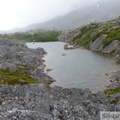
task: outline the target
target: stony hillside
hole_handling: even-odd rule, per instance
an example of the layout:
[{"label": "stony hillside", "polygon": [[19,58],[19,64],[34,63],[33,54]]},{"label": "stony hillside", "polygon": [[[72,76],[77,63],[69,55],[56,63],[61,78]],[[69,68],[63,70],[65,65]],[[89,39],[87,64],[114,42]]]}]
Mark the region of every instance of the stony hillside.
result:
[{"label": "stony hillside", "polygon": [[[51,88],[48,84],[49,84],[55,81],[43,72],[45,67],[43,57],[46,53],[43,48],[30,49],[22,42],[12,40],[0,39],[0,120],[100,120],[100,111],[120,111],[120,83],[113,82],[109,87],[109,89],[104,92],[100,92],[94,94],[88,89],[82,90],[84,89],[70,88],[64,88],[56,86]],[[120,71],[113,76],[113,79],[120,79]],[[44,85],[40,83],[44,83]]]},{"label": "stony hillside", "polygon": [[119,18],[109,21],[108,21],[104,23],[92,23],[87,25],[83,27],[72,30],[65,31],[60,34],[58,38],[60,40],[58,41],[63,41],[82,46],[93,51],[96,51],[105,53],[116,54],[120,54],[120,16]]}]

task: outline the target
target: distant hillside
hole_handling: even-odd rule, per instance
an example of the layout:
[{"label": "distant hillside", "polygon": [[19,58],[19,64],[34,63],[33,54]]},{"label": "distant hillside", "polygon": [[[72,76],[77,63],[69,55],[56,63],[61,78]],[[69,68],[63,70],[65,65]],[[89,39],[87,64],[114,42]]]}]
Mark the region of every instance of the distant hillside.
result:
[{"label": "distant hillside", "polygon": [[84,7],[69,13],[69,14],[66,15],[61,17],[58,17],[47,22],[31,25],[25,28],[28,29],[34,29],[38,28],[51,29],[57,29],[62,30],[74,28],[82,26],[90,23],[95,21],[96,22],[101,22],[113,19],[119,16],[120,16],[120,0],[101,0],[99,3]]},{"label": "distant hillside", "polygon": [[61,41],[67,42],[72,44],[76,46],[77,45],[79,45],[89,49],[93,51],[98,51],[98,52],[114,54],[119,55],[119,63],[120,61],[120,17],[117,18],[113,20],[101,23],[92,23],[82,27],[76,29],[63,31],[58,37],[58,40]]}]

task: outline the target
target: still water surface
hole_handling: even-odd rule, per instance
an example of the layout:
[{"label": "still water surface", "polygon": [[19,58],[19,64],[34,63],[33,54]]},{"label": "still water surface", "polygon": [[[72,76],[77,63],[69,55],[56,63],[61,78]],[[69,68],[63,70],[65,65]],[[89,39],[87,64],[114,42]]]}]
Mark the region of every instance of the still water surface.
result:
[{"label": "still water surface", "polygon": [[[52,84],[53,85],[58,85],[63,87],[67,87],[84,88],[88,88],[93,92],[94,92],[105,89],[105,85],[106,86],[110,84],[109,78],[112,72],[115,71],[120,70],[120,65],[116,63],[115,62],[114,58],[112,56],[100,54],[98,53],[92,52],[88,50],[81,48],[76,49],[72,50],[64,50],[64,44],[66,43],[60,42],[48,42],[44,43],[38,42],[40,43],[27,43],[26,45],[30,48],[35,48],[40,47],[44,48],[47,53],[49,53],[43,58],[46,60],[45,64],[47,65],[46,68],[52,68],[53,70],[47,73],[57,81]],[[65,56],[61,56],[64,54],[66,54]],[[108,73],[108,76],[104,74]]]}]

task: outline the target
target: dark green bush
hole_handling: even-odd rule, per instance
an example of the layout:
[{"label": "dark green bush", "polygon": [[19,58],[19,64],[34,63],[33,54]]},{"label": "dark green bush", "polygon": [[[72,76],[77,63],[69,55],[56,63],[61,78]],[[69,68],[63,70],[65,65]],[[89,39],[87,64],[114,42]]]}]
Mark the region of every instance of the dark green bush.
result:
[{"label": "dark green bush", "polygon": [[44,32],[32,34],[28,33],[30,34],[26,33],[22,32],[23,33],[18,32],[13,34],[0,34],[1,39],[2,38],[5,38],[19,40],[23,40],[29,42],[27,41],[32,42],[45,42],[54,41],[58,41],[58,39],[57,38],[60,32],[59,31],[55,31],[51,30],[51,31]]},{"label": "dark green bush", "polygon": [[107,37],[104,41],[103,43],[105,47],[106,46],[109,45],[112,41],[116,40],[120,40],[120,27],[116,27],[118,28],[113,28],[111,31],[107,32],[106,31]]}]

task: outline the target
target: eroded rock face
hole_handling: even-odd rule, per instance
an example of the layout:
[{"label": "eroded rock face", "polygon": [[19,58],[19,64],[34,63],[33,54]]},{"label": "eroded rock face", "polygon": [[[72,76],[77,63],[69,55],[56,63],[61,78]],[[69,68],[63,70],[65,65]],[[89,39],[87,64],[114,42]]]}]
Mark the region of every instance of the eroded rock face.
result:
[{"label": "eroded rock face", "polygon": [[2,62],[0,65],[0,69],[3,70],[9,69],[11,72],[15,72],[17,70],[17,66],[16,65],[12,63]]},{"label": "eroded rock face", "polygon": [[[39,76],[40,82],[47,83],[51,83],[51,79],[53,78],[49,77],[43,73],[45,66],[42,59],[45,54],[47,54],[45,50],[43,48],[31,49],[27,47],[23,41],[8,40],[4,39],[0,39],[0,69],[3,70],[7,70],[7,69],[11,71],[12,72],[16,72],[14,71],[20,70],[24,73],[28,73],[31,77],[33,72],[33,71],[38,68],[42,68],[38,70],[40,70],[40,72],[35,76],[34,74],[34,78],[37,78],[36,80],[38,80],[38,76]],[[21,79],[20,81],[23,82],[25,81]],[[53,80],[52,81],[53,83]]]},{"label": "eroded rock face", "polygon": [[39,69],[35,69],[32,73],[32,77],[39,81],[39,82],[46,83],[50,84],[51,83],[55,82],[55,80],[52,80],[54,79],[50,77],[44,73]]},{"label": "eroded rock face", "polygon": [[78,35],[80,31],[80,28],[76,28],[78,29],[71,30],[67,30],[62,32],[58,37],[58,41],[67,42],[67,43],[71,43],[73,38],[74,38],[74,36]]},{"label": "eroded rock face", "polygon": [[101,51],[102,50],[104,45],[103,46],[103,42],[106,37],[107,36],[102,35],[96,39],[90,46],[90,48],[89,46],[90,50],[95,51]]},{"label": "eroded rock face", "polygon": [[120,45],[120,44],[119,40],[116,40],[112,42],[101,51],[104,53],[114,53],[116,49],[118,49]]}]

